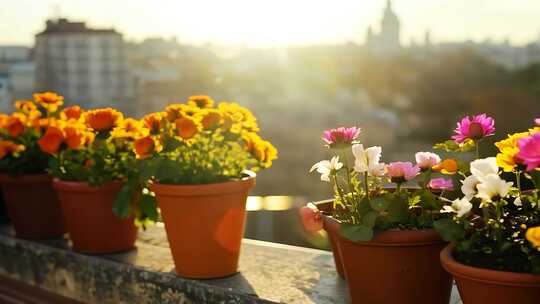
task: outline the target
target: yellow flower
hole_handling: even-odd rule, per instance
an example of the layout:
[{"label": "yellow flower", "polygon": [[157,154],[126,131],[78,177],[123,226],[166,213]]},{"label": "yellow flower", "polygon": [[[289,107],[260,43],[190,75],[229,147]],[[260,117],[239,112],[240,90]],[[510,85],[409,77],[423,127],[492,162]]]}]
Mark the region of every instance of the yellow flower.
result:
[{"label": "yellow flower", "polygon": [[181,137],[182,139],[187,140],[192,138],[199,132],[200,128],[200,126],[197,121],[190,117],[185,116],[187,117],[182,117],[177,119],[175,122],[176,129],[177,135]]},{"label": "yellow flower", "polygon": [[15,108],[20,111],[26,114],[37,110],[37,107],[33,101],[21,100],[19,101],[15,101]]},{"label": "yellow flower", "polygon": [[197,96],[193,96],[189,97],[187,104],[190,106],[192,106],[200,108],[212,108],[214,103],[214,102],[211,97],[204,95],[195,95]]},{"label": "yellow flower", "polygon": [[0,159],[2,159],[9,154],[16,154],[25,150],[25,146],[23,145],[19,145],[11,141],[7,140],[0,140]]},{"label": "yellow flower", "polygon": [[62,110],[62,111],[60,114],[60,118],[63,120],[71,120],[69,119],[79,120],[81,117],[83,112],[79,106],[75,105],[75,106],[68,107]]},{"label": "yellow flower", "polygon": [[143,126],[143,122],[132,118],[128,118],[121,121],[118,126],[113,129],[110,134],[111,138],[122,138],[133,139],[144,136],[148,135],[149,130]]},{"label": "yellow flower", "polygon": [[218,110],[212,109],[206,109],[208,110],[204,110],[199,113],[197,118],[199,119],[204,129],[209,130],[218,128],[222,123],[223,119],[222,120],[222,116]]},{"label": "yellow flower", "polygon": [[530,228],[526,231],[526,239],[531,243],[533,247],[538,248],[540,248],[540,226],[536,227]]},{"label": "yellow flower", "polygon": [[[236,103],[221,102],[218,106],[219,111],[221,112],[224,119],[224,123],[222,128],[227,131],[238,133],[238,130],[245,130],[255,132],[259,131],[256,119],[252,112]],[[239,126],[233,127],[236,123]]]},{"label": "yellow flower", "polygon": [[59,107],[63,105],[64,101],[64,97],[57,94],[53,92],[46,92],[42,93],[37,93],[33,95],[35,101],[39,104],[49,112],[56,112],[58,108]]},{"label": "yellow flower", "polygon": [[263,168],[269,168],[272,164],[273,160],[277,159],[278,153],[277,149],[269,142],[262,139],[258,134],[251,132],[244,132],[242,136],[246,144],[246,150],[250,152],[260,163]]},{"label": "yellow flower", "polygon": [[166,117],[166,113],[162,112],[154,112],[156,113],[147,114],[147,115],[143,117],[143,122],[146,128],[148,128],[152,134],[158,134],[161,130],[164,117]]},{"label": "yellow flower", "polygon": [[89,111],[84,113],[84,119],[89,127],[93,129],[98,132],[107,131],[117,126],[123,118],[123,114],[115,109],[109,108],[102,108]]},{"label": "yellow flower", "polygon": [[502,168],[506,172],[513,172],[517,166],[523,163],[516,157],[519,152],[518,141],[519,139],[524,138],[539,131],[540,128],[534,128],[526,132],[522,132],[509,135],[507,136],[509,137],[494,144],[499,150],[501,152],[496,155],[497,165]]}]

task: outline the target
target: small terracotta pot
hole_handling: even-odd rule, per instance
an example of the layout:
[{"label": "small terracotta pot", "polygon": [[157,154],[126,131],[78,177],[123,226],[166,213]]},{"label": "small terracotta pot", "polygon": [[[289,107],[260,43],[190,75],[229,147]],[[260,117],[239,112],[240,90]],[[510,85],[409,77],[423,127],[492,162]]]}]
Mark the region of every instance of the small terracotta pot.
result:
[{"label": "small terracotta pot", "polygon": [[345,278],[345,273],[342,261],[341,255],[341,251],[339,246],[338,237],[340,226],[339,222],[335,219],[328,215],[333,208],[333,200],[328,201],[323,201],[316,204],[318,209],[323,212],[323,229],[327,232],[333,254],[336,269],[338,274],[341,278]]},{"label": "small terracotta pot", "polygon": [[62,237],[65,232],[63,219],[59,202],[52,186],[52,178],[46,174],[24,175],[13,177],[2,174],[0,178],[4,200],[6,205],[7,213],[11,220],[17,237],[28,239],[49,239]]},{"label": "small terracotta pot", "polygon": [[166,230],[176,269],[178,275],[189,278],[216,278],[228,276],[237,272],[241,241],[243,236],[245,219],[245,205],[248,193],[255,183],[255,177],[254,172],[251,176],[238,181],[201,185],[183,185],[153,184],[149,187],[156,195]]},{"label": "small terracotta pot", "polygon": [[425,303],[436,304],[449,304],[452,284],[451,276],[441,267],[439,260],[440,251],[448,244],[441,240],[436,230],[422,230],[386,231],[379,234],[370,242],[355,242],[339,237],[339,244],[352,303],[386,304],[390,303],[411,304]]},{"label": "small terracotta pot", "polygon": [[93,187],[85,182],[79,182],[63,181],[55,179],[53,183],[54,187],[58,193],[67,227],[68,234],[73,244],[73,250],[79,252],[93,254],[101,254],[127,251],[134,248],[137,235],[137,229],[134,224],[133,218],[129,218],[124,220],[119,218],[114,215],[112,210],[113,202],[123,186],[122,182],[113,182],[97,187]]},{"label": "small terracotta pot", "polygon": [[540,275],[508,272],[491,270],[464,265],[455,260],[453,256],[454,249],[454,245],[449,245],[441,252],[440,257],[443,267],[454,276],[462,300],[464,304],[486,303],[495,304],[536,304],[540,303]]}]

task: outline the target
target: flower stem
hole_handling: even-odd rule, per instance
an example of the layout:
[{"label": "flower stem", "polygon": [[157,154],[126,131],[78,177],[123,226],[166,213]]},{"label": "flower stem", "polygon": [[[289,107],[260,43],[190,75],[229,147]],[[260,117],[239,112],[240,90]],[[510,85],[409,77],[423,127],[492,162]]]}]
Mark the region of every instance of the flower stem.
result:
[{"label": "flower stem", "polygon": [[475,142],[476,154],[476,159],[480,159],[479,142],[477,141],[473,141]]},{"label": "flower stem", "polygon": [[364,175],[364,185],[366,198],[369,200],[369,191],[368,176],[368,172],[365,172]]},{"label": "flower stem", "polygon": [[516,173],[516,183],[518,190],[518,194],[521,199],[521,179],[520,174],[521,176],[521,171],[517,170]]}]

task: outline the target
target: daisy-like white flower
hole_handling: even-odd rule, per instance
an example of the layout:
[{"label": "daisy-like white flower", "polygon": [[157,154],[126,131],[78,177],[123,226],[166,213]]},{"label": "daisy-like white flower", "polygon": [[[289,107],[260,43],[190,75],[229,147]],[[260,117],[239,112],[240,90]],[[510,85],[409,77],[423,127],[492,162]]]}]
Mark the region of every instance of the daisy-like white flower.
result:
[{"label": "daisy-like white flower", "polygon": [[466,180],[461,181],[462,183],[461,190],[462,192],[468,200],[470,200],[477,194],[478,190],[477,191],[477,186],[480,182],[480,181],[476,176],[472,175],[471,175],[464,179]]},{"label": "daisy-like white flower", "polygon": [[499,169],[497,165],[496,157],[487,157],[489,158],[479,159],[471,162],[470,167],[471,174],[481,180],[484,177],[491,174],[498,174]]},{"label": "daisy-like white flower", "polygon": [[489,174],[482,178],[480,183],[477,186],[478,192],[475,197],[482,199],[482,204],[489,203],[493,201],[493,199],[497,200],[503,198],[507,196],[510,189],[513,184],[512,182],[507,182],[502,179],[496,174]]},{"label": "daisy-like white flower", "polygon": [[463,198],[454,200],[450,206],[447,205],[442,207],[444,208],[439,211],[442,213],[455,213],[458,217],[462,217],[468,213],[469,213],[473,206],[470,202],[466,197]]},{"label": "daisy-like white flower", "polygon": [[363,173],[367,172],[372,176],[382,176],[385,174],[386,166],[385,164],[380,162],[382,152],[382,148],[377,146],[371,147],[364,149],[363,144],[356,144],[352,146],[352,152],[355,158],[355,164],[354,169],[356,172]]},{"label": "daisy-like white flower", "polygon": [[310,170],[310,172],[316,171],[321,174],[321,180],[323,181],[330,182],[330,175],[333,171],[337,171],[341,169],[343,167],[343,163],[340,162],[338,156],[334,156],[330,161],[326,160],[321,161],[313,165],[313,166]]}]

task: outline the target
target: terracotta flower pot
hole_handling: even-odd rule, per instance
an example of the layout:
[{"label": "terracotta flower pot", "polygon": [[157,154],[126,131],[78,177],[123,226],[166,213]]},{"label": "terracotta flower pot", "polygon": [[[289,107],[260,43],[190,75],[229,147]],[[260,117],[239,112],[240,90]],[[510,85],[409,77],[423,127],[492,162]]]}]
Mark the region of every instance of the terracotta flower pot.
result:
[{"label": "terracotta flower pot", "polygon": [[52,186],[52,178],[46,174],[24,175],[16,177],[1,174],[0,179],[4,199],[6,206],[7,212],[12,222],[17,237],[28,239],[49,239],[62,237],[65,232],[63,219],[59,202]]},{"label": "terracotta flower pot", "polygon": [[341,251],[339,246],[338,237],[340,227],[339,222],[327,214],[330,214],[333,208],[333,200],[316,203],[318,209],[323,212],[323,229],[327,232],[333,254],[336,269],[338,274],[341,278],[345,278],[345,273],[342,261],[341,255]]},{"label": "terracotta flower pot", "polygon": [[238,181],[201,185],[183,185],[153,184],[150,188],[155,193],[165,226],[176,269],[178,275],[190,278],[215,278],[228,276],[237,272],[241,241],[243,236],[245,219],[245,205],[248,193],[255,183],[255,174]]},{"label": "terracotta flower pot", "polygon": [[455,260],[452,255],[454,250],[454,246],[450,245],[441,252],[440,257],[443,267],[453,275],[456,281],[461,298],[464,304],[484,303],[497,304],[536,304],[540,303],[540,275],[517,273],[491,270],[464,265]]},{"label": "terracotta flower pot", "polygon": [[449,304],[452,284],[451,276],[441,267],[439,260],[439,252],[448,244],[441,240],[437,232],[433,230],[425,230],[415,231],[411,230],[399,231],[386,231],[379,234],[370,242],[355,242],[339,237],[339,244],[352,303],[387,304],[391,303],[410,304],[426,303],[435,304]]},{"label": "terracotta flower pot", "polygon": [[59,196],[69,236],[73,244],[73,250],[80,252],[92,254],[101,254],[127,251],[134,248],[137,235],[137,229],[134,224],[133,218],[129,218],[124,220],[117,217],[113,214],[112,207],[115,198],[124,184],[120,182],[113,182],[97,187],[93,187],[85,182],[71,182],[55,179],[53,184]]}]

